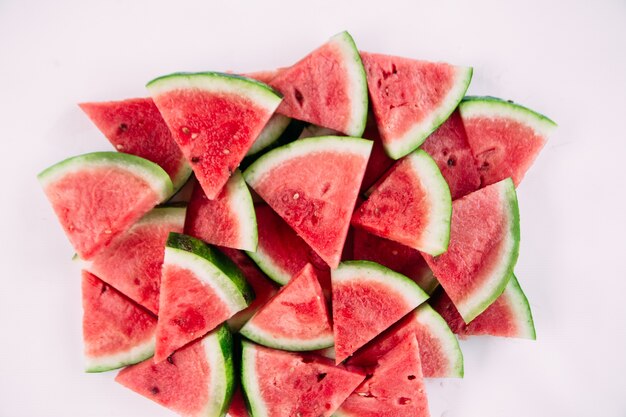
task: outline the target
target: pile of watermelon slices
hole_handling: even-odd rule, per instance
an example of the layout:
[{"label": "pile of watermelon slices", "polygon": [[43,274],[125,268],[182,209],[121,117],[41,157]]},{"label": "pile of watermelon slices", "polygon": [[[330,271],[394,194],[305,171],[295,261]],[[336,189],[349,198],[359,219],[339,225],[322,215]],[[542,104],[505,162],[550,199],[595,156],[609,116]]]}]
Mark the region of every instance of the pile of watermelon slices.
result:
[{"label": "pile of watermelon slices", "polygon": [[101,372],[123,367],[115,381],[183,416],[283,417],[429,416],[424,378],[463,378],[463,359],[457,338],[480,335],[535,339],[531,308],[513,271],[519,255],[520,223],[516,189],[556,125],[548,118],[512,102],[491,97],[465,97],[473,73],[471,68],[358,51],[350,34],[343,31],[290,67],[241,75],[214,72],[169,74],[148,82],[149,97],[79,105],[119,152],[100,152],[71,157],[43,171],[38,177],[82,268],[83,320],[86,372]]}]

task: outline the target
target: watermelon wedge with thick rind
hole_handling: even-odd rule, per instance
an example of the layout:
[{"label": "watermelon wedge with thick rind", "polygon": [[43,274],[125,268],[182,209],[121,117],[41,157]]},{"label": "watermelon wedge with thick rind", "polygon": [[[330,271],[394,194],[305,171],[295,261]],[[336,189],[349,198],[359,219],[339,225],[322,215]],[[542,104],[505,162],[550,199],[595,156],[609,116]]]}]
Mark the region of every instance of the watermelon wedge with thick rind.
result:
[{"label": "watermelon wedge with thick rind", "polygon": [[83,334],[85,357],[85,371],[90,372],[102,372],[141,362],[153,355],[155,347],[155,334],[157,322],[156,317],[146,311],[112,287],[88,272],[82,271]]},{"label": "watermelon wedge with thick rind", "polygon": [[248,342],[242,341],[242,384],[249,408],[251,417],[329,417],[364,379],[365,374],[357,370],[334,365],[331,360],[314,355],[289,352],[271,349]]},{"label": "watermelon wedge with thick rind", "polygon": [[459,311],[465,322],[469,323],[491,305],[502,293],[512,275],[519,253],[519,240],[520,232],[518,204],[513,181],[509,178],[470,194],[453,202],[450,243],[447,252],[437,257],[424,254],[424,258],[436,277]]},{"label": "watermelon wedge with thick rind", "polygon": [[124,369],[116,377],[116,382],[157,403],[181,415],[192,417],[223,417],[229,406],[235,387],[235,377],[232,353],[233,345],[232,336],[226,327],[222,325],[211,333],[177,351],[165,361],[156,364],[149,360]]},{"label": "watermelon wedge with thick rind", "polygon": [[172,183],[166,172],[156,164],[145,159],[132,155],[114,152],[97,152],[73,157],[53,165],[39,174],[38,178],[64,230],[75,250],[82,259],[88,260],[108,244],[117,236],[129,229],[132,225],[155,206],[172,194]]},{"label": "watermelon wedge with thick rind", "polygon": [[516,186],[521,182],[525,174],[547,141],[548,137],[556,127],[555,123],[550,119],[523,106],[507,101],[491,97],[466,97],[459,107],[469,144],[475,157],[483,186],[490,185],[511,176]]},{"label": "watermelon wedge with thick rind", "polygon": [[348,261],[340,264],[338,268],[333,270],[331,274],[332,284],[332,305],[335,341],[336,360],[338,364],[426,300],[428,296],[418,285],[408,278],[378,264],[367,261]]},{"label": "watermelon wedge with thick rind", "polygon": [[261,157],[243,173],[245,180],[298,234],[332,269],[339,264],[351,217],[372,145],[371,141],[349,137],[331,137],[305,138],[273,150]]},{"label": "watermelon wedge with thick rind", "polygon": [[252,79],[233,75],[211,72],[203,73],[177,73],[160,77],[148,83],[147,88],[184,155],[190,163],[197,178],[209,199],[215,199],[261,132],[282,99],[268,86]]},{"label": "watermelon wedge with thick rind", "polygon": [[167,242],[162,273],[159,313],[156,339],[155,362],[162,361],[179,348],[212,330],[220,324],[248,306],[254,295],[241,272],[232,261],[200,240],[181,234],[171,233]]},{"label": "watermelon wedge with thick rind", "polygon": [[367,81],[373,109],[384,146],[388,155],[394,159],[398,159],[408,154],[421,145],[428,136],[443,123],[454,110],[465,94],[472,77],[472,68],[455,66],[444,63],[435,63],[373,53],[360,52],[367,75]]}]

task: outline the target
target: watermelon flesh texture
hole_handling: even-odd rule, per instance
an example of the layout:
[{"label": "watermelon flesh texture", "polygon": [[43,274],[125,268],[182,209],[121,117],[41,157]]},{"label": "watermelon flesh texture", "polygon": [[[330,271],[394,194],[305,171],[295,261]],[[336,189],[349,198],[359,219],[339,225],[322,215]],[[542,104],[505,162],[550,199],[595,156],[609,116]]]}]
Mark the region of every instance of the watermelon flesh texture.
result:
[{"label": "watermelon flesh texture", "polygon": [[242,392],[239,387],[234,393],[228,410],[227,415],[231,417],[250,417],[245,402]]},{"label": "watermelon flesh texture", "polygon": [[139,362],[152,356],[154,349],[157,320],[155,316],[146,311],[113,288],[87,271],[82,271],[83,336],[87,372],[100,372],[118,368]]},{"label": "watermelon flesh texture", "polygon": [[373,141],[372,151],[367,166],[361,186],[361,192],[365,192],[371,187],[394,165],[395,161],[387,156],[376,123],[374,116],[370,114],[368,117],[366,128],[362,136]]}]

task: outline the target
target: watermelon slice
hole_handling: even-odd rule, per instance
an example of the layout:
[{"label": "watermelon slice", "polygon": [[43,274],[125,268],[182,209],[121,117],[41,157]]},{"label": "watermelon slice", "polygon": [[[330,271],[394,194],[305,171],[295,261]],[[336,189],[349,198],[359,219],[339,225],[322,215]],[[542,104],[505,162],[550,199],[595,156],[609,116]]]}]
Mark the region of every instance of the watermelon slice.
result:
[{"label": "watermelon slice", "polygon": [[385,149],[390,157],[397,159],[408,154],[420,146],[431,133],[448,118],[464,96],[472,77],[472,68],[455,66],[444,63],[435,63],[385,55],[360,52],[367,75],[367,82],[374,112]]},{"label": "watermelon slice", "polygon": [[303,239],[332,269],[338,265],[349,226],[351,216],[372,145],[371,141],[347,137],[318,137],[299,140],[276,149],[264,155],[247,169],[244,173],[245,180]]},{"label": "watermelon slice", "polygon": [[374,234],[397,242],[418,250],[434,255],[438,255],[446,251],[448,244],[450,231],[451,203],[450,191],[446,182],[433,159],[425,151],[417,150],[396,164],[383,180],[378,183],[369,197],[355,212],[352,218],[352,224]]},{"label": "watermelon slice", "polygon": [[248,156],[256,155],[269,147],[277,141],[285,131],[291,122],[290,118],[280,114],[273,114],[246,154]]},{"label": "watermelon slice", "polygon": [[220,327],[199,340],[177,351],[165,361],[155,364],[151,360],[123,369],[116,377],[117,382],[143,396],[181,415],[193,417],[221,417],[225,414],[234,391],[234,373],[232,353],[232,337],[225,325]]},{"label": "watermelon slice", "polygon": [[198,183],[195,187],[189,205],[188,213],[185,225],[185,233],[194,237],[201,239],[210,244],[239,249],[254,251],[257,246],[257,228],[254,207],[248,188],[239,171],[237,169],[230,178],[223,189],[215,199],[208,199]]},{"label": "watermelon slice", "polygon": [[548,118],[529,109],[511,102],[491,97],[466,97],[459,107],[469,144],[475,157],[479,169],[482,186],[490,185],[509,177],[518,185],[544,145],[552,131],[556,128],[556,124]]},{"label": "watermelon slice", "polygon": [[107,283],[152,312],[158,314],[160,280],[164,254],[164,247],[170,232],[182,233],[185,220],[186,207],[157,207],[143,217],[126,232],[115,239],[109,245],[88,261],[83,262],[83,268],[97,276]]},{"label": "watermelon slice", "polygon": [[122,153],[110,152],[97,152],[69,158],[48,168],[39,174],[38,178],[64,230],[75,250],[82,259],[88,260],[108,244],[118,235],[126,231],[138,220],[156,205],[172,194],[172,184],[166,172],[157,165],[140,157]]},{"label": "watermelon slice", "polygon": [[87,372],[102,372],[118,368],[145,360],[153,355],[155,346],[156,317],[141,308],[116,290],[87,271],[82,271],[83,335],[86,364],[85,368]]},{"label": "watermelon slice", "polygon": [[532,315],[528,301],[514,274],[510,279],[503,293],[487,309],[468,324],[465,323],[448,296],[442,291],[431,302],[433,306],[446,320],[453,332],[462,336],[483,335],[517,338],[522,338],[535,340],[536,336]]},{"label": "watermelon slice", "polygon": [[343,263],[336,269],[332,270],[332,301],[335,342],[336,362],[340,363],[358,349],[426,300],[428,296],[410,279],[378,264],[367,261],[349,261]]},{"label": "watermelon slice", "polygon": [[361,372],[334,365],[331,360],[313,355],[306,355],[270,349],[243,340],[242,359],[242,384],[252,417],[329,417],[363,380],[366,376]]},{"label": "watermelon slice", "polygon": [[346,400],[335,414],[336,417],[429,417],[428,403],[423,378],[420,357],[417,340],[414,334],[409,334],[380,359],[377,366],[373,369],[371,378],[364,381]]},{"label": "watermelon slice", "polygon": [[155,362],[161,362],[177,349],[210,331],[239,311],[247,307],[254,295],[238,268],[227,258],[201,241],[181,234],[171,233],[167,242],[162,273],[159,313],[156,339]]},{"label": "watermelon slice", "polygon": [[278,349],[293,351],[308,351],[326,348],[334,344],[333,334],[325,299],[314,268],[311,264],[307,265],[283,287],[277,295],[260,309],[241,329],[240,333],[249,339],[262,345]]},{"label": "watermelon slice", "polygon": [[365,192],[371,187],[394,165],[395,161],[387,156],[383,146],[382,140],[379,133],[374,116],[369,113],[366,128],[363,134],[363,138],[369,139],[373,141],[372,151],[367,166],[361,186],[361,192]]},{"label": "watermelon slice", "polygon": [[513,273],[519,250],[519,211],[513,181],[509,178],[470,194],[453,202],[450,244],[447,252],[437,257],[423,255],[434,274],[461,314],[465,322],[469,323],[491,305],[503,291]]},{"label": "watermelon slice", "polygon": [[334,36],[326,43],[291,67],[281,70],[279,74],[270,80],[269,84],[284,95],[284,99],[277,112],[293,118],[338,131],[347,135],[360,137],[365,127],[368,105],[367,84],[362,62],[353,40],[348,32],[343,32]]},{"label": "watermelon slice", "polygon": [[227,416],[232,417],[251,417],[248,413],[243,394],[240,388],[237,388],[234,393],[230,404],[228,409]]},{"label": "watermelon slice", "polygon": [[245,77],[212,72],[203,73],[179,73],[163,76],[149,82],[147,87],[177,143],[187,160],[191,162],[195,174],[208,198],[215,199],[256,139],[280,102],[280,97],[266,85]]},{"label": "watermelon slice", "polygon": [[159,165],[167,172],[173,182],[174,192],[182,187],[188,179],[192,171],[177,145],[157,108],[151,98],[135,98],[119,101],[82,103],[78,105],[118,151],[142,157]]}]

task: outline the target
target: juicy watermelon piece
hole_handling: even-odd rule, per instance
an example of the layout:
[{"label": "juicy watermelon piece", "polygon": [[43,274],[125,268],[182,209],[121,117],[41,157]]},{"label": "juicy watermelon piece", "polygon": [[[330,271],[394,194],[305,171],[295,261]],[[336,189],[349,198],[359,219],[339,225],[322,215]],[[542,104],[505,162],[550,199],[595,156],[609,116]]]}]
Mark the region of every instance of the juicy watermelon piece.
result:
[{"label": "juicy watermelon piece", "polygon": [[468,324],[465,323],[448,296],[442,291],[432,300],[431,304],[443,317],[449,325],[453,332],[462,336],[485,335],[516,338],[535,339],[536,337],[532,315],[528,301],[514,274],[510,279],[504,291],[487,309]]},{"label": "juicy watermelon piece", "polygon": [[237,388],[234,393],[230,404],[228,410],[227,415],[230,417],[251,417],[248,413],[243,394],[240,388]]},{"label": "juicy watermelon piece", "polygon": [[450,243],[447,252],[437,257],[424,254],[424,258],[446,292],[453,301],[467,324],[489,307],[503,291],[513,273],[513,269],[517,260],[519,251],[519,212],[513,180],[507,179],[470,194],[453,202]]},{"label": "juicy watermelon piece", "polygon": [[347,135],[358,137],[362,134],[365,126],[368,106],[367,84],[362,62],[353,40],[347,31],[334,36],[326,43],[289,68],[285,68],[268,83],[284,95],[284,99],[277,112],[293,118],[342,132]]},{"label": "juicy watermelon piece", "polygon": [[122,153],[110,152],[97,152],[69,158],[48,168],[39,174],[38,178],[64,230],[75,250],[82,259],[88,260],[112,241],[115,237],[129,229],[133,224],[156,205],[172,194],[172,184],[167,173],[157,165],[140,157]]},{"label": "juicy watermelon piece", "polygon": [[120,101],[82,103],[78,105],[118,151],[142,157],[159,165],[167,172],[171,179],[175,190],[180,189],[188,179],[192,171],[173,138],[165,122],[151,98],[134,98]]},{"label": "juicy watermelon piece", "polygon": [[312,264],[308,264],[285,285],[276,296],[261,308],[241,329],[240,333],[249,339],[262,345],[273,348],[294,351],[308,351],[326,348],[332,346],[334,342],[326,301]]},{"label": "juicy watermelon piece", "polygon": [[379,360],[378,365],[372,370],[372,376],[360,385],[346,400],[335,414],[336,417],[429,417],[429,412],[426,391],[423,380],[422,370],[417,340],[414,334],[409,334]]},{"label": "juicy watermelon piece", "polygon": [[341,362],[401,318],[426,300],[428,296],[410,279],[378,264],[367,261],[349,261],[343,263],[336,269],[332,270],[332,303],[335,341],[336,363]]},{"label": "juicy watermelon piece", "polygon": [[250,156],[258,154],[269,147],[277,141],[285,131],[291,122],[290,118],[280,114],[275,113],[271,117],[246,154],[246,156]]},{"label": "juicy watermelon piece", "polygon": [[276,149],[264,155],[248,168],[243,174],[246,181],[305,241],[332,269],[338,265],[348,230],[358,191],[372,146],[371,141],[347,137],[318,137],[299,140]]},{"label": "juicy watermelon piece", "polygon": [[230,260],[201,241],[181,234],[171,233],[167,242],[162,273],[161,290],[154,362],[158,363],[166,358],[177,349],[212,330],[239,311],[247,307],[254,296],[243,275]]},{"label": "juicy watermelon piece", "polygon": [[430,135],[422,145],[421,149],[428,153],[435,161],[449,186],[452,199],[457,199],[479,189],[481,184],[480,176],[471,150],[459,111],[455,110],[445,122]]},{"label": "juicy watermelon piece", "polygon": [[374,234],[397,242],[418,250],[434,255],[438,255],[446,251],[448,244],[450,231],[451,203],[450,191],[446,182],[433,159],[420,149],[398,162],[386,176],[377,184],[369,197],[355,212],[352,217],[352,224]]},{"label": "juicy watermelon piece", "polygon": [[394,165],[395,161],[388,157],[384,149],[382,140],[379,133],[374,116],[370,114],[368,117],[367,125],[362,137],[373,141],[372,151],[367,166],[361,186],[361,192],[365,192],[371,187]]},{"label": "juicy watermelon piece", "polygon": [[82,271],[83,335],[86,364],[85,368],[87,372],[103,372],[139,362],[151,357],[154,353],[157,319],[113,288],[87,271]]},{"label": "juicy watermelon piece", "polygon": [[529,109],[511,102],[491,97],[466,97],[459,107],[469,144],[475,157],[480,173],[482,186],[493,184],[511,176],[517,187],[549,137],[557,125],[548,118]]},{"label": "juicy watermelon piece", "polygon": [[408,154],[420,146],[431,133],[448,118],[464,96],[472,77],[472,68],[455,66],[444,63],[435,63],[385,55],[360,52],[367,75],[367,82],[374,112],[383,143],[388,155],[394,159],[398,159]]},{"label": "juicy watermelon piece", "polygon": [[188,213],[185,225],[185,233],[211,244],[238,249],[253,251],[257,248],[257,228],[254,207],[249,190],[239,171],[237,169],[230,178],[223,189],[215,199],[208,199],[201,187],[196,183],[189,205]]},{"label": "juicy watermelon piece", "polygon": [[95,275],[153,313],[158,315],[159,293],[164,252],[164,247],[170,232],[182,233],[185,220],[186,207],[157,207],[143,217],[126,232],[114,239],[111,244],[98,253],[89,261],[83,262],[83,268]]},{"label": "juicy watermelon piece", "polygon": [[202,73],[179,73],[163,76],[149,82],[147,86],[153,99],[184,155],[191,165],[196,176],[208,198],[215,199],[256,139],[280,102],[280,97],[266,85],[250,79],[239,76],[210,72]]},{"label": "juicy watermelon piece", "polygon": [[253,417],[329,417],[363,380],[366,376],[361,372],[334,365],[331,360],[313,355],[306,355],[270,349],[243,340],[242,359],[242,386]]},{"label": "juicy watermelon piece", "polygon": [[116,377],[116,382],[157,403],[181,415],[193,417],[221,417],[226,413],[235,388],[232,352],[233,343],[231,335],[225,325],[220,327],[199,340],[184,347],[173,354],[167,360],[156,364],[149,360],[124,369]]}]

